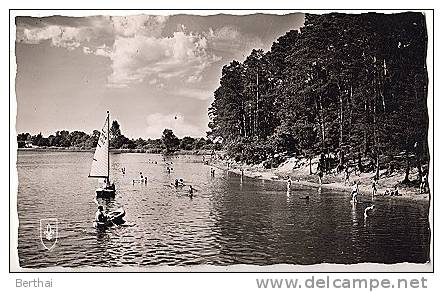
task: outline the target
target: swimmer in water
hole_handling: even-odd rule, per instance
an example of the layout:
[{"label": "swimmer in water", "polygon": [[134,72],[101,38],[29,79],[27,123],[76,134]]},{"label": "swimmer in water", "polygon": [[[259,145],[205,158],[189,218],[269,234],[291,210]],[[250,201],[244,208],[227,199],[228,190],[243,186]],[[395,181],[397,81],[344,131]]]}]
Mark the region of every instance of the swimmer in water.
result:
[{"label": "swimmer in water", "polygon": [[189,195],[192,199],[193,196],[193,192],[194,190],[192,186],[192,185],[188,186],[190,187],[189,190]]},{"label": "swimmer in water", "polygon": [[374,209],[374,205],[370,205],[372,206],[365,208],[364,212],[364,216],[365,220],[369,215],[368,214],[369,211]]}]

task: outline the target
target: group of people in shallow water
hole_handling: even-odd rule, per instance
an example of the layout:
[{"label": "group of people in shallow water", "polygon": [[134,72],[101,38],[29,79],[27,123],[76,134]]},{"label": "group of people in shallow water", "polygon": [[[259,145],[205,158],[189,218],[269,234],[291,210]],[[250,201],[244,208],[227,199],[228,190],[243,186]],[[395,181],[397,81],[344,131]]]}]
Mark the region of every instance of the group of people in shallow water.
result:
[{"label": "group of people in shallow water", "polygon": [[[354,183],[352,187],[351,195],[352,197],[351,201],[353,202],[357,202],[357,196],[359,193],[359,183],[358,181],[354,181]],[[386,189],[383,195],[386,196],[402,196],[399,192],[397,184],[393,189],[387,188],[389,189]],[[373,200],[376,195],[377,197],[377,191],[378,181],[375,176],[371,182],[372,198]]]},{"label": "group of people in shallow water", "polygon": [[[177,188],[181,188],[186,186],[183,179],[181,178],[176,178],[173,184],[174,187]],[[195,189],[191,186],[193,185],[189,185],[188,194],[188,196],[192,198],[194,194]]]},{"label": "group of people in shallow water", "polygon": [[141,183],[147,184],[148,180],[148,177],[147,176],[143,176],[143,174],[140,170],[139,175],[140,176],[138,180],[134,179],[133,178],[132,182],[134,185],[136,181],[137,183],[137,181]]}]

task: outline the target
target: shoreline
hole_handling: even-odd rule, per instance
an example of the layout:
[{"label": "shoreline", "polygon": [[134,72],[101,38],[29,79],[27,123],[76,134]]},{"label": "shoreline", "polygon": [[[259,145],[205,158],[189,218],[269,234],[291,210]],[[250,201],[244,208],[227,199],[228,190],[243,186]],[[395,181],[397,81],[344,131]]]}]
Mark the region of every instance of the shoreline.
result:
[{"label": "shoreline", "polygon": [[[349,180],[350,184],[345,184],[342,174],[324,174],[322,185],[318,184],[318,178],[316,174],[310,174],[305,165],[300,166],[299,161],[291,160],[286,161],[276,168],[266,169],[261,165],[247,165],[226,160],[214,159],[210,159],[209,165],[224,171],[230,171],[240,175],[242,168],[245,177],[285,183],[290,176],[293,184],[315,188],[323,187],[322,188],[341,192],[351,194],[351,182],[355,181],[359,181],[359,197],[372,200],[372,191],[371,187],[372,173],[363,173],[359,174],[351,173]],[[426,202],[430,203],[430,192],[419,194],[419,187],[410,186],[406,186],[399,184],[405,173],[397,172],[390,176],[383,176],[385,173],[381,171],[381,175],[377,185],[377,194],[373,200],[385,199],[383,200],[404,200]],[[52,148],[18,148],[18,151],[57,152],[94,152],[96,149]],[[109,152],[117,154],[129,153],[150,154],[164,154],[160,152],[138,149],[113,149]],[[166,155],[210,155],[213,150],[180,150]],[[398,183],[400,196],[386,196],[382,194],[388,189],[393,189]],[[416,174],[411,170],[411,178]],[[226,167],[229,161],[230,167]]]},{"label": "shoreline", "polygon": [[[177,155],[211,155],[212,150],[206,150],[202,149],[198,150],[179,150],[167,154],[163,153],[163,149],[156,149],[110,149],[109,152],[112,153],[122,154],[123,153],[128,153],[151,154],[162,154],[168,156],[168,155],[172,156]],[[39,152],[94,152],[95,148],[88,149],[72,148],[67,148],[57,147],[51,148],[17,148],[17,151],[32,152],[32,151]]]},{"label": "shoreline", "polygon": [[[245,165],[231,162],[229,169],[227,166],[228,161],[224,160],[213,160],[209,165],[225,171],[230,171],[236,174],[241,175],[241,168],[245,177],[286,183],[288,177],[292,179],[292,184],[316,188],[322,188],[341,192],[351,194],[352,185],[345,184],[344,179],[337,175],[324,174],[322,186],[319,184],[317,175],[301,174],[301,170],[292,170],[282,169],[282,167],[270,169],[265,169],[259,165]],[[380,179],[377,185],[377,193],[373,200],[401,200],[414,201],[426,203],[430,203],[430,191],[420,194],[418,187],[408,187],[401,185],[399,187],[400,196],[392,196],[384,195],[385,189],[394,189],[393,181],[398,181],[404,174],[398,173],[390,177]],[[365,200],[372,200],[372,192],[371,183],[372,173],[362,173],[359,175],[351,174],[349,182],[359,181],[359,199],[364,198]]]}]

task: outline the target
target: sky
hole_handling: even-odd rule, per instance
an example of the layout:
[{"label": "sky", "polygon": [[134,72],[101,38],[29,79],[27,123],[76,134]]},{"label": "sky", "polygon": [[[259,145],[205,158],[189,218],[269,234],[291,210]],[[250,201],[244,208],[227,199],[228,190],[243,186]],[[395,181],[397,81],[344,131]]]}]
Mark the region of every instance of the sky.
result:
[{"label": "sky", "polygon": [[222,67],[234,60],[243,61],[253,48],[268,50],[277,38],[292,29],[299,29],[303,24],[305,15],[298,13],[284,15],[254,14],[241,16],[222,14],[206,16],[178,14],[174,15],[148,15],[68,17],[64,16],[38,17],[16,17],[16,65],[17,132],[42,133],[45,137],[59,130],[78,130],[90,133],[103,125],[108,109],[112,120],[118,120],[123,134],[130,138],[159,138],[165,128],[171,128],[180,139],[184,136],[205,137],[208,130],[208,109],[213,100],[213,93],[219,85]]}]

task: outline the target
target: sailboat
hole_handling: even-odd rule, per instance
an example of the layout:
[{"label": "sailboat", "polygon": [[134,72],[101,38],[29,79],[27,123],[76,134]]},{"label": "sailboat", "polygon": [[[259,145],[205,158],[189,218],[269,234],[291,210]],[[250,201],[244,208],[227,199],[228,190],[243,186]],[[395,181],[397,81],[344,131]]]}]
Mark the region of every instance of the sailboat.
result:
[{"label": "sailboat", "polygon": [[101,131],[100,135],[94,155],[92,163],[90,172],[88,177],[93,178],[104,178],[104,185],[96,190],[97,197],[101,197],[108,198],[115,196],[115,185],[110,183],[110,172],[109,149],[109,120],[109,111],[107,111],[107,117],[104,125]]}]

